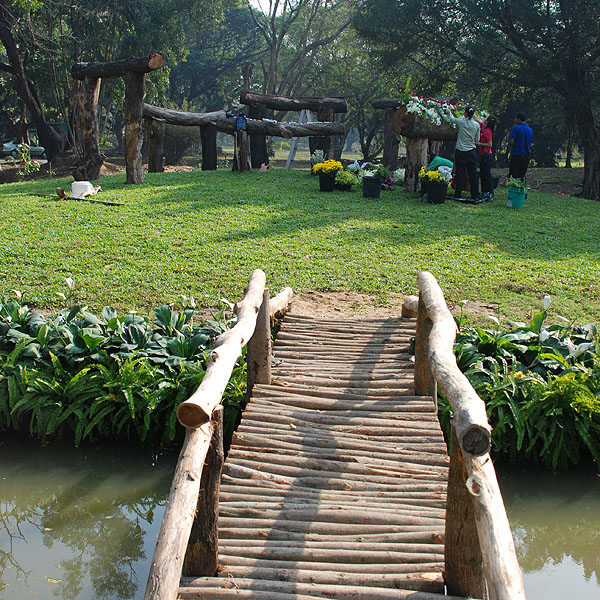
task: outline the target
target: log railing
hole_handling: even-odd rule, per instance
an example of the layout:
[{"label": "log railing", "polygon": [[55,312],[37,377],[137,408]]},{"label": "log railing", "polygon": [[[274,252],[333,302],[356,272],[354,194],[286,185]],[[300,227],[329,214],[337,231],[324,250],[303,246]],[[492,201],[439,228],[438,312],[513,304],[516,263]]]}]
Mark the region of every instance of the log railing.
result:
[{"label": "log railing", "polygon": [[216,571],[218,547],[217,524],[219,485],[222,463],[222,415],[221,398],[243,346],[247,344],[248,384],[249,389],[254,383],[270,383],[271,342],[270,333],[270,320],[286,311],[293,294],[291,288],[285,288],[271,300],[265,287],[266,279],[264,272],[258,269],[252,273],[244,298],[234,307],[238,318],[236,325],[217,338],[202,383],[190,398],[179,406],[177,413],[180,421],[187,429],[185,438],[178,460],[150,569],[144,600],[177,600],[181,573],[205,576],[214,575]]},{"label": "log railing", "polygon": [[516,556],[513,539],[493,464],[489,455],[491,432],[484,403],[458,368],[452,351],[456,333],[456,324],[446,305],[442,291],[432,273],[423,272],[418,275],[419,298],[404,299],[403,316],[415,315],[417,319],[415,358],[415,393],[437,397],[437,384],[446,396],[454,412],[450,453],[450,469],[447,500],[445,545],[446,553],[445,577],[448,593],[460,596],[501,600],[524,600],[525,596],[520,568]]}]

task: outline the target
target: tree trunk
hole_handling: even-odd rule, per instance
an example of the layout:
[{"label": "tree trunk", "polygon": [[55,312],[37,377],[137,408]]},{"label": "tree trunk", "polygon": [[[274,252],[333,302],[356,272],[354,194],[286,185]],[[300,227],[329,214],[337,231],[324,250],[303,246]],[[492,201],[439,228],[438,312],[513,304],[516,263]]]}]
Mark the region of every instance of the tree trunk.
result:
[{"label": "tree trunk", "polygon": [[585,107],[581,107],[576,113],[576,117],[579,133],[583,148],[584,160],[584,173],[582,197],[600,201],[600,133],[598,125],[595,122],[591,102],[587,102]]},{"label": "tree trunk", "polygon": [[[326,160],[333,155],[332,141],[330,136],[316,136],[310,138],[309,143],[310,151],[311,155],[315,150],[322,150]],[[319,122],[329,122],[333,121],[334,112],[332,108],[324,107],[319,110],[317,117]]]},{"label": "tree trunk", "polygon": [[97,110],[100,85],[100,79],[86,78],[78,87],[76,94],[77,118],[81,137],[82,155],[82,162],[74,173],[75,180],[89,181],[99,179],[100,171],[104,158],[99,149],[99,135]]},{"label": "tree trunk", "polygon": [[144,118],[144,135],[147,141],[148,157],[148,172],[164,172],[164,149],[163,145],[165,126],[165,122],[163,121],[148,118]]},{"label": "tree trunk", "polygon": [[419,184],[419,172],[422,166],[427,165],[428,153],[428,142],[427,138],[408,138],[406,146],[405,184],[405,189],[412,192],[417,192]]},{"label": "tree trunk", "polygon": [[385,112],[384,137],[383,158],[383,164],[391,170],[396,170],[398,167],[399,136],[394,132],[393,126],[394,120],[394,109],[386,107]]},{"label": "tree trunk", "polygon": [[142,140],[142,125],[145,89],[145,73],[141,73],[130,71],[125,74],[125,110],[126,114],[125,123],[125,146],[126,180],[128,184],[141,184],[143,181],[143,170],[141,150]]},{"label": "tree trunk", "polygon": [[565,168],[572,168],[572,161],[573,139],[573,128],[571,122],[567,123],[568,131],[567,145],[566,149],[565,164]]},{"label": "tree trunk", "polygon": [[0,39],[4,46],[15,77],[15,87],[19,96],[26,106],[37,129],[40,144],[44,147],[49,161],[53,160],[62,150],[64,146],[64,137],[48,125],[45,119],[43,108],[33,84],[27,79],[19,51],[11,31],[13,24],[12,19],[4,4],[0,2]]},{"label": "tree trunk", "polygon": [[234,157],[232,169],[234,171],[251,171],[252,169],[250,154],[250,137],[246,131],[236,131],[234,137]]},{"label": "tree trunk", "polygon": [[[265,135],[258,135],[250,135],[250,140],[251,162],[252,168],[258,169],[263,164],[269,164],[269,160]],[[248,117],[255,120],[261,119],[265,116],[263,107],[259,105],[250,105],[248,112]]]},{"label": "tree trunk", "polygon": [[200,126],[201,141],[202,149],[202,170],[217,170],[217,126],[213,123],[208,123]]}]

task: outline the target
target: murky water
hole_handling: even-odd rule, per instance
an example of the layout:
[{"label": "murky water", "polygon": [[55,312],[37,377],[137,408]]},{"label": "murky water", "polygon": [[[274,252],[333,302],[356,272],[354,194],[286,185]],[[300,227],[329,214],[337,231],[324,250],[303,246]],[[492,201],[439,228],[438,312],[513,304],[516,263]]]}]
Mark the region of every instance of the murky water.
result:
[{"label": "murky water", "polygon": [[12,440],[0,446],[0,599],[12,600],[61,598],[66,600],[117,599],[142,599],[149,567],[173,473],[176,454],[156,456],[146,450],[105,444],[81,449],[53,444],[46,448]]},{"label": "murky water", "polygon": [[530,469],[502,468],[497,472],[512,530],[519,561],[524,574],[525,589],[528,600],[598,600],[600,596],[600,477],[593,469],[575,468],[555,475],[544,470]]},{"label": "murky water", "polygon": [[[37,444],[11,439],[0,444],[0,600],[48,599],[83,600],[107,599],[138,600],[143,598],[149,566],[163,513],[177,455],[172,453],[157,456],[148,451],[106,444],[80,449],[57,445],[41,448]],[[523,569],[528,600],[597,600],[600,596],[600,479],[593,471],[575,470],[556,476],[541,470],[504,469],[500,470],[499,477],[516,540],[520,563]]]}]

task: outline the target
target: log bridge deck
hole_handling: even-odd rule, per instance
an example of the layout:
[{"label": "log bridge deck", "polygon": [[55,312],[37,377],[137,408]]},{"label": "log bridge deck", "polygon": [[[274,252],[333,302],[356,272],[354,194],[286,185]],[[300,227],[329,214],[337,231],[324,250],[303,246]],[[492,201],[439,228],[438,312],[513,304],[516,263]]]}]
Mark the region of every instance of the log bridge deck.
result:
[{"label": "log bridge deck", "polygon": [[[188,429],[177,466],[150,571],[144,600],[208,599],[299,600],[326,598],[341,600],[434,600],[438,598],[485,598],[489,600],[525,600],[522,579],[507,518],[489,451],[492,436],[484,404],[457,366],[452,349],[457,328],[434,277],[425,271],[418,276],[419,297],[406,297],[400,318],[367,320],[316,318],[289,313],[284,317],[273,347],[271,343],[271,317],[284,313],[293,292],[288,287],[270,300],[263,271],[255,270],[243,300],[237,304],[238,323],[216,339],[204,379],[192,396],[177,408],[177,417]],[[242,347],[247,344],[249,401],[223,467],[222,415],[221,398]],[[449,458],[438,420],[436,401],[438,383],[454,411]]]},{"label": "log bridge deck", "polygon": [[272,385],[256,384],[226,461],[221,484],[219,519],[219,572],[217,578],[185,578],[179,594],[183,598],[298,598],[376,599],[408,597],[397,590],[422,590],[421,598],[436,598],[444,592],[444,524],[448,457],[432,397],[415,396],[410,344],[415,334],[415,320],[401,319],[336,321],[287,314],[273,347]]}]

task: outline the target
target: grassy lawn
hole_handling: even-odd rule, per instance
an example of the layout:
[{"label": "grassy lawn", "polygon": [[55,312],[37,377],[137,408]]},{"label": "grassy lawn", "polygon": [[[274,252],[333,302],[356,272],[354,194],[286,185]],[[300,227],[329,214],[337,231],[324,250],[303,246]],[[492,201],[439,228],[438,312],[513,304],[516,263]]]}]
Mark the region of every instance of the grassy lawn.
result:
[{"label": "grassy lawn", "polygon": [[46,309],[64,305],[55,292],[68,292],[64,278],[71,277],[76,284],[69,302],[85,303],[95,310],[105,305],[144,312],[157,304],[177,302],[180,294],[192,294],[205,306],[217,305],[219,296],[238,300],[253,268],[263,268],[272,291],[289,284],[299,293],[311,290],[350,290],[373,295],[375,303],[390,303],[396,293],[415,293],[417,272],[424,269],[434,272],[449,300],[471,299],[486,303],[499,303],[501,315],[523,318],[532,308],[538,309],[543,295],[553,296],[552,312],[582,321],[600,321],[600,224],[597,202],[531,191],[522,211],[505,208],[506,188],[498,188],[496,202],[474,206],[448,202],[442,205],[421,204],[400,189],[382,193],[380,200],[362,199],[360,191],[319,193],[317,180],[304,171],[287,172],[277,168],[266,173],[190,172],[146,175],[144,186],[125,186],[123,174],[103,177],[101,199],[125,203],[118,208],[71,200],[61,201],[34,195],[53,192],[56,185],[71,188],[67,179],[0,185],[0,292],[17,289]]}]

